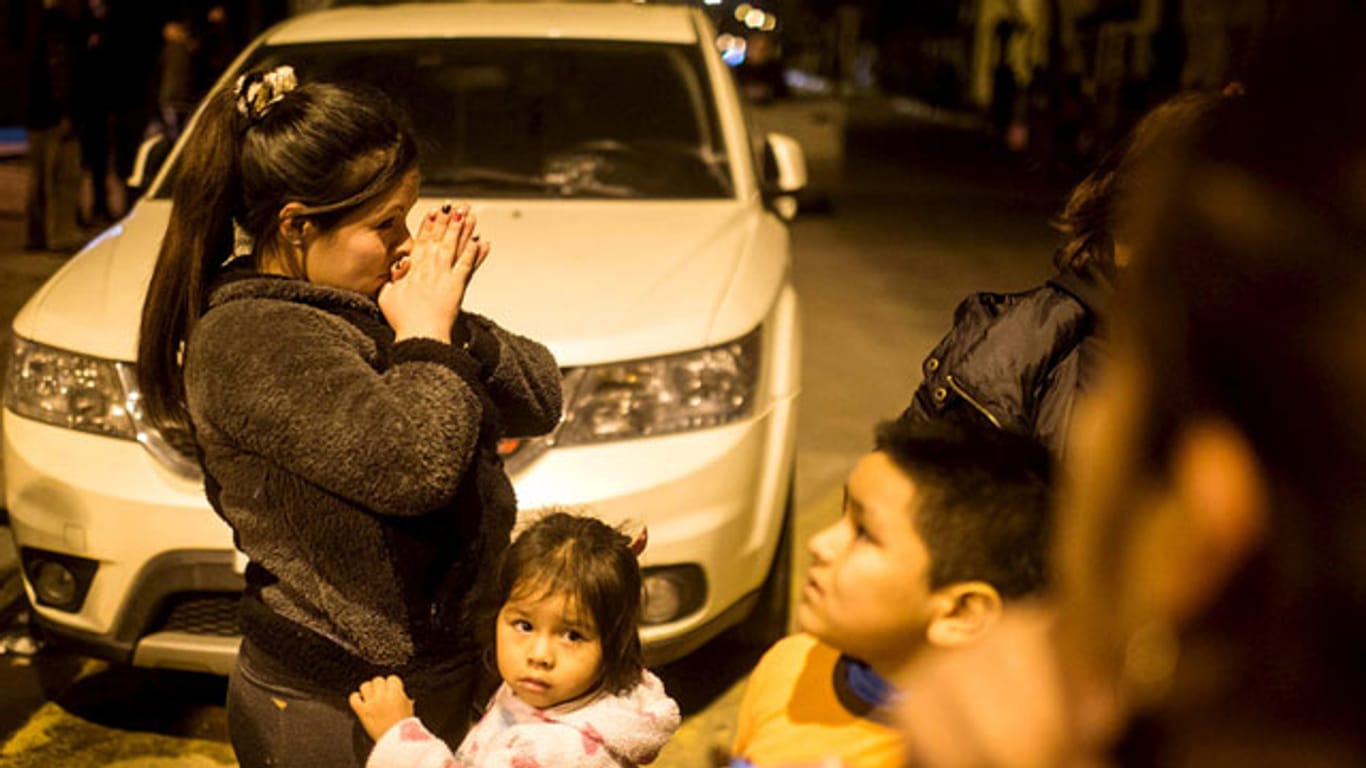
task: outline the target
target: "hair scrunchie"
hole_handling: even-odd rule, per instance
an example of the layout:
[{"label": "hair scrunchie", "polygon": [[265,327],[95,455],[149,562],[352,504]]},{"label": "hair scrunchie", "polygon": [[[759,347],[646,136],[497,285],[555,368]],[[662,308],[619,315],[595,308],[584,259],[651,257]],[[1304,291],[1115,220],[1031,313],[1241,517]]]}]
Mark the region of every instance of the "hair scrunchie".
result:
[{"label": "hair scrunchie", "polygon": [[261,120],[269,111],[271,107],[299,85],[293,67],[286,65],[281,65],[269,71],[263,72],[258,71],[245,74],[239,77],[235,86],[237,111],[252,124]]}]

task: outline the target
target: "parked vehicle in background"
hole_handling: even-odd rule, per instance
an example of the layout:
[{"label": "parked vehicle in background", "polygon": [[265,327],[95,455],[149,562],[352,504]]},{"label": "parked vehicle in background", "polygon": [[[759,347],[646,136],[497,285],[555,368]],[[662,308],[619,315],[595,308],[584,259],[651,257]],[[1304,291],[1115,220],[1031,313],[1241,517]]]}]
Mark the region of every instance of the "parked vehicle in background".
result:
[{"label": "parked vehicle in background", "polygon": [[[241,55],[221,82],[231,82],[243,70],[289,63],[303,80],[357,80],[376,84],[408,108],[422,144],[422,197],[413,216],[446,199],[470,199],[495,250],[466,297],[466,306],[549,345],[563,368],[566,409],[560,426],[548,437],[503,444],[503,454],[524,512],[557,505],[583,508],[609,521],[647,525],[649,545],[642,558],[648,598],[642,635],[652,664],[679,657],[730,626],[761,641],[785,631],[800,338],[786,222],[805,177],[801,148],[790,138],[772,134],[752,144],[743,109],[706,19],[696,8],[625,3],[475,3],[340,8],[297,17],[269,30]],[[176,146],[129,216],[87,246],[35,294],[14,321],[3,417],[7,502],[36,622],[50,638],[115,661],[227,673],[237,652],[236,603],[243,567],[226,525],[208,508],[188,435],[159,433],[142,418],[134,369],[141,304],[170,209],[179,151]]]},{"label": "parked vehicle in background", "polygon": [[[775,132],[792,137],[801,145],[807,168],[807,182],[800,195],[803,204],[828,207],[841,182],[844,170],[847,107],[833,81],[788,67],[782,56],[775,34],[755,31],[743,39],[742,55],[730,58],[741,93],[745,97],[756,138]],[[721,34],[717,47],[733,52],[742,40]]]},{"label": "parked vehicle in background", "polygon": [[844,100],[834,95],[789,88],[788,95],[782,98],[752,103],[749,108],[755,136],[763,136],[774,132],[792,137],[802,148],[807,168],[807,183],[798,196],[805,208],[829,208],[842,182],[845,166],[845,143],[847,116],[847,106]]}]

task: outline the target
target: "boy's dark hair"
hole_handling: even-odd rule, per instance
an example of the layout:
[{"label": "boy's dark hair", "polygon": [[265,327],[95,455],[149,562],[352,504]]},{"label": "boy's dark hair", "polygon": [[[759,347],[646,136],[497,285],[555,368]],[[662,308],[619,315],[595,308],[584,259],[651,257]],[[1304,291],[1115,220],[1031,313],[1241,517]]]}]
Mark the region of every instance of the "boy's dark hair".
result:
[{"label": "boy's dark hair", "polygon": [[555,511],[531,523],[507,549],[500,560],[496,585],[498,606],[506,603],[516,589],[531,585],[547,594],[567,594],[592,616],[601,641],[603,665],[602,687],[611,694],[623,694],[638,685],[645,665],[638,631],[642,608],[642,577],[636,555],[631,548],[631,538],[595,518]]},{"label": "boy's dark hair", "polygon": [[876,450],[885,453],[916,485],[912,521],[930,553],[930,585],[932,589],[963,581],[989,582],[1006,601],[1042,591],[1048,580],[1047,554],[1051,535],[1051,457],[1042,445],[1030,438],[985,427],[960,424],[914,424],[901,420],[880,423],[876,431]]}]

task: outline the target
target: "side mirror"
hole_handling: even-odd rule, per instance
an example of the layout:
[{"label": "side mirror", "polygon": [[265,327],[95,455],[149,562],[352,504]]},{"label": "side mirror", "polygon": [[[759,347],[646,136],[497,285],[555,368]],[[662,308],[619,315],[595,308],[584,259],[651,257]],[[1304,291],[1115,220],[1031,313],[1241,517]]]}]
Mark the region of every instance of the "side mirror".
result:
[{"label": "side mirror", "polygon": [[770,133],[765,136],[763,179],[764,197],[768,204],[781,219],[791,221],[797,213],[797,194],[807,185],[807,172],[803,149],[796,140],[783,134]]},{"label": "side mirror", "polygon": [[130,188],[140,193],[155,179],[171,149],[171,142],[164,134],[158,133],[145,139],[139,147],[135,157],[132,171],[126,181]]}]

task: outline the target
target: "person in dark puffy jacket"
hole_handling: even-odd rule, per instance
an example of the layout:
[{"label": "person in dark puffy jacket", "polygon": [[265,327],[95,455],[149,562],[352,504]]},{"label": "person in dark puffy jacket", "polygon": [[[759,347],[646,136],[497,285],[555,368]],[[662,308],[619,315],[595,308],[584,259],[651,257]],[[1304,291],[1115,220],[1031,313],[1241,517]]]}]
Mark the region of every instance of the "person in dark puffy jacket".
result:
[{"label": "person in dark puffy jacket", "polygon": [[1097,360],[1103,355],[1106,307],[1116,279],[1129,261],[1129,239],[1120,226],[1144,181],[1155,149],[1195,126],[1222,97],[1193,91],[1173,97],[1148,113],[1098,167],[1074,188],[1054,225],[1067,238],[1054,257],[1057,273],[1040,286],[1019,293],[976,293],[963,300],[955,310],[953,327],[922,363],[924,378],[900,418],[913,421],[944,419],[986,421],[995,427],[1041,440],[1057,457],[1064,452],[1069,419],[1076,396],[1091,384]]}]

